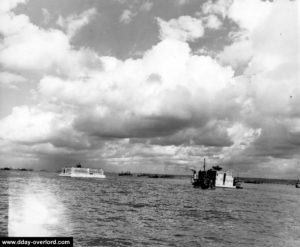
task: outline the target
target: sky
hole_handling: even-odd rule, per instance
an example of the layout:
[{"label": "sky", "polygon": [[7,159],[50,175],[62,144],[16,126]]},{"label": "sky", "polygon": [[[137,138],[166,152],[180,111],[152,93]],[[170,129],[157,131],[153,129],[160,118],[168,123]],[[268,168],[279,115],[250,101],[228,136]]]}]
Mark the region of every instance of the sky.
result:
[{"label": "sky", "polygon": [[300,90],[299,17],[300,5],[298,1],[282,0],[267,1],[255,0],[155,0],[112,0],[1,0],[0,5],[0,167],[17,167],[54,170],[80,162],[87,167],[102,167],[106,171],[123,171],[180,174],[189,174],[190,169],[201,169],[205,158],[208,166],[217,165],[232,170],[241,176],[285,178],[300,178]]}]

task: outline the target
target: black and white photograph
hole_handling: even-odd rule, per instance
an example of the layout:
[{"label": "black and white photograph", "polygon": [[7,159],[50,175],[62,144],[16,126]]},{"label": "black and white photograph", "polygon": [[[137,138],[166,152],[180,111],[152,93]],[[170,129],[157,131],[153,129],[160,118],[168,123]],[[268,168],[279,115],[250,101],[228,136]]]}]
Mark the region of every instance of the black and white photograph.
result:
[{"label": "black and white photograph", "polygon": [[300,247],[300,1],[294,0],[0,0],[0,246],[129,247]]}]

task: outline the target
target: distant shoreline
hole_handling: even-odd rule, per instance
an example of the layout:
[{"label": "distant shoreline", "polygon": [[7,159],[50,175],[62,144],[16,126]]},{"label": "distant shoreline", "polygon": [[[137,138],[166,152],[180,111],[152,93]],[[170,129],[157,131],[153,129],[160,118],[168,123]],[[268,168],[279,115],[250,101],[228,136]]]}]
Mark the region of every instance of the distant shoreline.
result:
[{"label": "distant shoreline", "polygon": [[[239,181],[243,183],[256,184],[279,184],[294,185],[297,181],[299,179],[286,179],[266,178],[246,177],[238,177]],[[168,179],[185,178],[190,178],[191,176],[192,175],[165,174],[145,173],[128,173],[128,176],[126,173],[121,176],[143,177],[146,178],[164,178]],[[5,168],[0,168],[0,171],[28,171],[33,172],[31,171],[40,172],[54,172],[52,171],[42,170],[38,170],[22,168],[15,168],[3,167]],[[114,174],[118,175],[118,173],[111,173]]]},{"label": "distant shoreline", "polygon": [[[269,178],[265,178],[245,177],[238,177],[238,180],[244,183],[261,184],[290,184],[294,185],[296,183],[297,179],[281,179]],[[165,174],[161,174],[141,173],[132,173],[131,176],[141,177],[156,178],[171,178],[169,179],[176,178],[189,178],[192,176],[190,175],[183,175]]]},{"label": "distant shoreline", "polygon": [[34,171],[34,169],[19,168],[15,168],[3,167],[5,168],[0,168],[0,170],[11,171],[9,170],[16,171]]},{"label": "distant shoreline", "polygon": [[295,184],[297,181],[297,179],[284,179],[266,178],[259,178],[239,177],[239,181],[243,182],[244,183],[261,184],[280,184],[295,185]]}]

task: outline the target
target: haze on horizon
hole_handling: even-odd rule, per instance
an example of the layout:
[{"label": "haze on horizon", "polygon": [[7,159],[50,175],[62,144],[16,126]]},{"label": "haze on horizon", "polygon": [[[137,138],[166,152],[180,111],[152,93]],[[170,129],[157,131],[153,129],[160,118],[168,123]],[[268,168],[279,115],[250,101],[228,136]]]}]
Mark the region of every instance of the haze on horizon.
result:
[{"label": "haze on horizon", "polygon": [[259,0],[202,0],[131,1],[127,0],[102,1],[80,0],[1,0],[0,6],[0,167],[18,167],[53,170],[78,162],[91,167],[102,167],[107,171],[121,171],[188,174],[190,168],[201,168],[205,157],[209,165],[220,165],[226,169],[231,169],[243,176],[300,178],[300,109],[299,2],[286,0],[263,1]]}]

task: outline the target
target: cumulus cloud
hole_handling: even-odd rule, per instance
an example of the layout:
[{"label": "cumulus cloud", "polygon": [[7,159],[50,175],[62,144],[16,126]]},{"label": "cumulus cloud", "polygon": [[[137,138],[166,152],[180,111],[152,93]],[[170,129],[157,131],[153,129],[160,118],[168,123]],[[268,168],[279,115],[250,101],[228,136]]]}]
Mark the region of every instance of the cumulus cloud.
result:
[{"label": "cumulus cloud", "polygon": [[54,125],[51,123],[54,123],[55,115],[53,112],[45,112],[40,110],[36,108],[30,108],[26,106],[19,107],[14,107],[12,114],[2,119],[1,124],[1,128],[0,137],[4,139],[13,141],[22,142],[43,142],[48,139],[52,134]]},{"label": "cumulus cloud", "polygon": [[[4,36],[1,42],[0,63],[6,68],[15,70],[34,71],[46,71],[59,74],[68,74],[76,72],[82,73],[83,72],[82,68],[87,68],[86,63],[88,62],[97,64],[97,55],[88,49],[74,50],[70,43],[69,37],[64,33],[56,29],[45,30],[31,23],[28,16],[22,14],[17,15],[10,11],[0,13],[0,33]],[[79,19],[70,23],[70,29],[74,33],[82,23],[86,23],[87,19]],[[90,14],[94,12],[91,9]]]},{"label": "cumulus cloud", "polygon": [[[265,5],[272,9],[268,10],[269,14],[265,16],[264,25],[257,26],[254,30],[252,23],[249,27],[247,35],[247,41],[242,41],[238,40],[224,50],[222,56],[226,57],[227,49],[231,50],[232,58],[241,50],[241,47],[245,46],[249,53],[245,57],[249,62],[244,74],[247,76],[250,83],[249,87],[252,91],[253,102],[256,109],[264,114],[279,115],[289,112],[292,116],[298,115],[293,103],[298,100],[297,99],[299,89],[297,81],[299,77],[299,64],[298,60],[299,48],[299,40],[293,30],[297,29],[300,25],[295,21],[297,18],[296,2],[280,2],[268,3],[257,1],[257,4]],[[229,59],[238,64],[239,62],[237,59]],[[283,17],[286,22],[281,22]],[[274,101],[274,95],[276,95],[276,101]],[[245,19],[249,18],[245,15]],[[283,14],[282,10],[285,10]]]},{"label": "cumulus cloud", "polygon": [[254,0],[255,1],[249,0],[243,0],[241,1],[233,1],[233,4],[230,6],[228,14],[230,18],[236,21],[240,26],[241,27],[246,29],[249,31],[251,31],[257,28],[266,20],[274,7],[274,5],[276,5],[279,3],[273,3],[268,1]]},{"label": "cumulus cloud", "polygon": [[0,133],[0,138],[1,142],[5,141],[10,142],[10,146],[13,147],[12,143],[15,143],[16,147],[14,148],[23,150],[34,156],[43,155],[47,156],[54,155],[66,155],[71,154],[88,149],[93,149],[94,144],[92,140],[90,140],[84,135],[75,131],[72,127],[74,116],[73,114],[64,109],[64,114],[40,107],[19,106],[14,108],[11,114],[1,120],[0,125],[1,128]]},{"label": "cumulus cloud", "polygon": [[[0,146],[2,151],[12,155],[15,149],[30,160],[43,157],[50,162],[51,157],[63,160],[74,158],[117,165],[120,160],[137,166],[142,163],[151,166],[155,163],[159,169],[172,166],[181,168],[197,165],[203,157],[208,157],[214,163],[223,162],[228,167],[240,167],[245,174],[251,169],[259,172],[259,163],[271,171],[273,162],[277,168],[280,160],[284,160],[285,167],[281,172],[292,172],[296,169],[292,162],[299,157],[300,116],[299,59],[299,41],[294,30],[298,30],[296,5],[295,1],[280,2],[240,1],[229,2],[220,0],[209,1],[202,6],[203,15],[201,20],[187,15],[166,21],[157,17],[161,41],[151,47],[138,59],[128,58],[123,60],[110,56],[101,56],[87,48],[73,48],[70,39],[87,21],[86,16],[93,16],[92,12],[66,17],[62,22],[66,32],[55,29],[43,29],[31,23],[27,16],[14,14],[11,10],[17,4],[2,8],[0,31],[4,38],[1,42],[0,63],[9,71],[21,71],[39,74],[35,95],[36,105],[15,107],[11,114],[0,120]],[[215,50],[198,56],[193,50],[193,45],[188,44],[204,36],[204,28],[215,29],[217,34],[224,25],[233,25],[229,35],[232,43],[228,45],[217,55]],[[22,83],[21,72],[0,73],[1,81]],[[128,12],[123,21],[129,24],[132,17]],[[251,13],[260,21],[250,20]],[[250,14],[242,14],[247,9]],[[208,55],[214,53],[216,58]],[[231,20],[222,23],[227,18]]]},{"label": "cumulus cloud", "polygon": [[[247,63],[253,57],[251,64],[258,59],[262,66],[264,62],[264,68],[260,67],[259,70],[263,71],[269,67],[273,67],[283,57],[279,58],[274,54],[282,53],[278,50],[282,50],[282,45],[288,41],[286,40],[291,38],[292,33],[285,29],[289,26],[293,27],[298,26],[295,15],[295,10],[291,12],[291,17],[279,12],[281,7],[293,10],[290,8],[296,8],[296,3],[286,3],[263,1],[257,0],[253,1],[245,0],[240,1],[234,1],[228,10],[228,17],[234,21],[239,25],[240,30],[232,35],[233,43],[225,48],[223,52],[219,56],[222,61],[236,67],[240,64]],[[271,54],[259,55],[257,51],[266,53],[273,46],[274,57]],[[297,49],[293,43],[298,42],[291,39],[292,44],[292,50]],[[279,23],[281,18],[286,18],[284,22]],[[284,32],[286,34],[281,37],[277,36]],[[264,37],[266,33],[268,33],[268,37]],[[284,50],[289,50],[286,46]],[[279,26],[275,25],[276,22]]]},{"label": "cumulus cloud", "polygon": [[244,73],[237,80],[238,83],[242,84],[246,87],[240,91],[243,104],[242,117],[243,121],[254,128],[259,128],[261,133],[251,146],[243,152],[243,155],[251,157],[255,160],[261,157],[265,159],[264,162],[266,167],[272,166],[270,161],[274,162],[274,159],[285,159],[287,170],[294,165],[294,159],[299,158],[299,142],[298,144],[299,130],[297,127],[299,123],[299,110],[296,106],[299,102],[299,40],[294,30],[300,29],[297,20],[297,3],[294,1],[278,2],[255,1],[235,1],[231,7],[228,16],[240,26],[240,33],[236,35],[232,44],[224,48],[223,52],[218,56],[223,63],[231,64],[235,69],[244,66]]},{"label": "cumulus cloud", "polygon": [[227,132],[228,123],[223,122],[221,121],[211,120],[202,126],[200,125],[192,127],[187,127],[171,135],[165,137],[159,136],[148,140],[148,143],[156,145],[169,146],[194,146],[217,147],[223,147],[230,146],[233,144]]},{"label": "cumulus cloud", "polygon": [[18,4],[23,3],[25,3],[29,0],[3,0],[2,2],[1,0],[0,7],[0,12],[7,12],[15,8]]},{"label": "cumulus cloud", "polygon": [[182,16],[177,19],[172,19],[168,21],[164,21],[163,19],[157,17],[157,21],[160,27],[160,37],[162,40],[170,38],[179,40],[184,41],[194,41],[204,35],[204,29],[202,21],[199,19],[194,18],[189,16]]},{"label": "cumulus cloud", "polygon": [[[120,61],[107,72],[92,73],[88,79],[67,81],[56,77],[45,77],[40,81],[39,92],[46,97],[56,102],[61,101],[83,106],[90,106],[87,111],[76,119],[76,127],[81,130],[98,136],[109,137],[139,137],[165,135],[175,132],[189,125],[194,121],[200,123],[206,123],[209,114],[216,114],[215,117],[222,118],[222,113],[217,111],[218,103],[214,104],[211,102],[218,97],[223,98],[219,95],[226,93],[226,88],[231,87],[233,72],[230,68],[224,68],[209,57],[192,55],[187,44],[179,41],[171,40],[165,40],[148,51],[142,59],[135,60],[129,59],[122,62]],[[224,99],[224,107],[219,108],[228,112],[227,105],[229,109],[235,105],[230,100],[226,103]],[[216,112],[211,113],[207,111],[206,105],[212,103],[211,110]],[[149,82],[150,78],[159,82]],[[110,63],[109,59],[105,60]]]},{"label": "cumulus cloud", "polygon": [[[77,147],[82,149],[95,146],[93,140],[101,140],[107,142],[118,139],[136,139],[136,143],[143,143],[143,140],[153,146],[184,145],[189,144],[199,146],[228,146],[231,142],[227,134],[225,126],[230,126],[229,113],[238,107],[233,100],[238,96],[230,89],[233,85],[233,71],[228,67],[223,67],[210,57],[193,55],[187,43],[175,40],[164,40],[147,51],[142,59],[130,59],[123,61],[108,57],[104,57],[100,60],[103,64],[101,71],[90,73],[88,78],[67,79],[54,76],[46,76],[41,79],[38,89],[38,94],[49,102],[51,107],[46,111],[41,106],[30,108],[26,107],[16,108],[11,115],[1,121],[1,138],[15,142],[24,143],[39,143],[39,147],[47,151],[60,146],[66,148],[75,149],[74,144],[79,141]],[[217,123],[209,122],[212,117],[228,123],[221,128]],[[143,154],[147,151],[148,155],[157,155],[151,148],[144,148]],[[105,156],[105,148],[101,153]],[[64,116],[58,112],[64,111]],[[126,152],[130,152],[130,146]],[[24,130],[19,133],[20,128]]]},{"label": "cumulus cloud", "polygon": [[92,61],[94,58],[94,63],[97,64],[97,56],[89,51],[81,50],[77,51],[72,49],[68,39],[65,34],[57,30],[53,30],[47,31],[39,29],[34,26],[29,26],[18,33],[14,35],[6,36],[4,39],[3,44],[4,48],[0,51],[0,63],[7,68],[28,71],[52,71],[52,73],[62,74],[81,73],[84,71],[79,68],[87,68],[85,63],[87,60]]},{"label": "cumulus cloud", "polygon": [[206,16],[208,17],[203,18],[204,20],[205,26],[206,28],[215,29],[219,29],[222,25],[222,23],[216,15],[211,15],[213,14]]},{"label": "cumulus cloud", "polygon": [[218,54],[218,57],[222,63],[226,64],[230,64],[233,68],[237,68],[241,66],[245,66],[249,62],[253,55],[253,52],[252,43],[249,39],[245,38],[240,39],[242,40],[237,40],[230,45],[225,47],[222,52],[222,53]]}]

